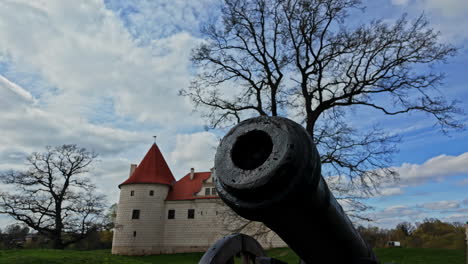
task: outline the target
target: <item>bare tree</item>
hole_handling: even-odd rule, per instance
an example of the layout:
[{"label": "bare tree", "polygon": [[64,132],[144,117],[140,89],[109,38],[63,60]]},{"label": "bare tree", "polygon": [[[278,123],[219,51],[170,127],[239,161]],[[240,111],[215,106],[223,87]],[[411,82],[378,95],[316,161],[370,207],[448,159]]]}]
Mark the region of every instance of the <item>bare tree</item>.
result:
[{"label": "bare tree", "polygon": [[115,226],[116,219],[117,215],[118,205],[119,204],[115,203],[108,208],[105,214],[104,220],[103,227],[104,230],[111,231]]},{"label": "bare tree", "polygon": [[405,237],[409,236],[415,231],[415,227],[412,224],[412,223],[405,221],[406,222],[402,222],[398,224],[397,223],[396,230],[400,230],[403,234]]},{"label": "bare tree", "polygon": [[432,116],[443,131],[462,128],[454,116],[460,112],[455,101],[447,101],[437,88],[445,77],[443,73],[435,72],[433,66],[456,54],[456,49],[448,44],[441,43],[439,33],[430,28],[427,20],[423,15],[411,21],[405,14],[394,22],[374,21],[358,26],[348,22],[349,11],[363,8],[359,0],[225,0],[221,10],[221,20],[209,23],[203,30],[207,40],[193,51],[192,60],[200,72],[188,88],[180,91],[181,95],[189,97],[197,109],[201,109],[211,128],[227,126],[256,115],[291,116],[301,121],[312,136],[321,154],[324,176],[331,176],[340,178],[332,187],[338,198],[348,199],[356,212],[355,216],[368,207],[358,199],[377,191],[383,181],[397,179],[398,175],[390,166],[400,137],[388,133],[376,126],[364,132],[355,130],[346,120],[348,112],[358,109],[373,109],[391,117],[412,112],[422,112]]},{"label": "bare tree", "polygon": [[12,170],[0,174],[0,181],[10,187],[12,191],[0,193],[0,213],[7,214],[49,238],[53,241],[53,248],[61,249],[86,237],[89,232],[95,228],[104,207],[104,197],[95,193],[95,187],[86,175],[90,166],[97,156],[95,152],[90,152],[83,148],[79,148],[75,145],[63,145],[53,148],[48,146],[45,152],[41,153],[34,152],[27,158],[28,169],[24,171],[16,171]]},{"label": "bare tree", "polygon": [[235,233],[242,233],[247,234],[255,238],[259,242],[268,247],[274,247],[274,238],[280,238],[273,231],[261,222],[251,221],[244,218],[240,216],[235,212],[228,207],[226,205],[220,198],[217,202],[218,207],[217,211],[219,215],[219,219],[220,223],[223,228],[223,236]]}]

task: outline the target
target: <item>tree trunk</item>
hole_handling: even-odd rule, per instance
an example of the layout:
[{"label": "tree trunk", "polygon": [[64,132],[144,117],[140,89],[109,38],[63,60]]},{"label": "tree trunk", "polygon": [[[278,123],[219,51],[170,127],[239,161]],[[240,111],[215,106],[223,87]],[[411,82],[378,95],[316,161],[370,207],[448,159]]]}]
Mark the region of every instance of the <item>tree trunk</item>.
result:
[{"label": "tree trunk", "polygon": [[56,249],[64,249],[65,247],[62,240],[61,235],[61,234],[57,236],[53,239],[53,248]]},{"label": "tree trunk", "polygon": [[62,200],[60,200],[56,203],[55,210],[56,208],[55,223],[55,228],[53,242],[53,248],[56,249],[64,249],[65,246],[64,245],[62,238],[62,225],[61,210]]},{"label": "tree trunk", "polygon": [[315,124],[320,114],[316,111],[308,111],[307,113],[306,126],[306,130],[310,135],[315,144],[317,144],[314,140],[314,130]]}]

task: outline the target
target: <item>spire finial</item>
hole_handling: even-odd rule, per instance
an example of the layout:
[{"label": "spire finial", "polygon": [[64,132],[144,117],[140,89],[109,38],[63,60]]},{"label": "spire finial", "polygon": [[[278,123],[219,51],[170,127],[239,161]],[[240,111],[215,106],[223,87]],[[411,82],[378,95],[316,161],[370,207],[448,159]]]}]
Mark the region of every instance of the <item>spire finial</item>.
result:
[{"label": "spire finial", "polygon": [[156,143],[156,140],[157,136],[153,136],[154,140],[154,143]]}]

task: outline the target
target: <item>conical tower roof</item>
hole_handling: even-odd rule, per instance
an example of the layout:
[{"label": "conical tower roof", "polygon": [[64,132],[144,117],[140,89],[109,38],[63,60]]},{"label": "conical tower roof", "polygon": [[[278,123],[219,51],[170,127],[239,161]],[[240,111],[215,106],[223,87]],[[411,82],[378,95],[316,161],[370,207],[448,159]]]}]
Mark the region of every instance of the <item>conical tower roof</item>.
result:
[{"label": "conical tower roof", "polygon": [[118,186],[129,184],[155,183],[170,185],[174,183],[175,179],[164,158],[157,145],[153,144],[139,165],[128,179]]}]

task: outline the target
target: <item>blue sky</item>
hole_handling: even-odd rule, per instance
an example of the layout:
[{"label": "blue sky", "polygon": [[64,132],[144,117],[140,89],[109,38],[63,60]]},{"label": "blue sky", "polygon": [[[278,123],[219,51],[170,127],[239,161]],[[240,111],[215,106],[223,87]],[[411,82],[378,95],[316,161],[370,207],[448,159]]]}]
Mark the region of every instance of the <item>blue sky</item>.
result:
[{"label": "blue sky", "polygon": [[[187,87],[194,73],[189,61],[190,50],[203,40],[199,27],[209,19],[216,19],[218,0],[191,1],[92,0],[74,1],[49,0],[45,1],[5,0],[0,2],[0,153],[0,169],[22,168],[26,153],[43,150],[45,145],[56,145],[73,142],[101,153],[99,162],[94,167],[93,176],[101,192],[107,194],[109,203],[118,202],[118,184],[126,179],[130,163],[138,163],[153,141],[152,135],[158,135],[157,140],[176,178],[181,178],[192,166],[198,171],[205,171],[212,167],[214,153],[217,142],[223,131],[205,131],[203,120],[188,100],[177,95],[179,89]],[[371,224],[388,227],[402,221],[418,222],[427,217],[436,217],[449,221],[468,222],[468,131],[454,131],[445,136],[434,124],[435,120],[426,115],[416,114],[389,118],[371,111],[357,109],[352,120],[354,126],[363,128],[377,122],[387,131],[403,137],[393,164],[401,174],[401,182],[384,185],[381,193],[367,202],[376,208],[370,214],[377,220]],[[367,10],[353,13],[350,17],[350,23],[359,23],[373,19],[395,20],[405,11],[412,18],[424,12],[435,29],[442,31],[442,41],[451,43],[460,49],[457,56],[436,67],[447,74],[444,84],[438,88],[450,99],[459,99],[461,108],[468,112],[468,89],[465,84],[468,70],[468,4],[467,0],[364,0]],[[0,227],[15,222],[8,217],[0,216]],[[468,123],[467,116],[459,116],[460,122]]]}]

